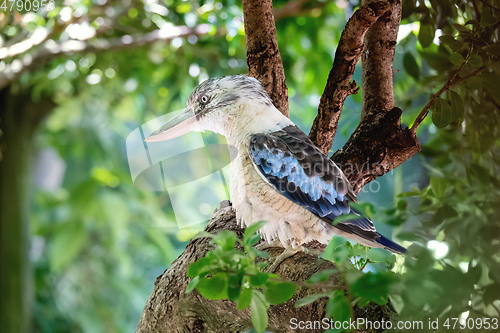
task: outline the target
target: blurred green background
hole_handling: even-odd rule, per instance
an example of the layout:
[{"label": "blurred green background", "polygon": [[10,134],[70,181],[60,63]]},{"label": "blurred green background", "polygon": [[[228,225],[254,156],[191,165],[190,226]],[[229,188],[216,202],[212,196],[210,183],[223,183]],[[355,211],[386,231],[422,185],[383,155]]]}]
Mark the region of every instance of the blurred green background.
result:
[{"label": "blurred green background", "polygon": [[[124,141],[134,129],[161,115],[182,108],[194,86],[211,76],[247,73],[245,41],[241,4],[237,1],[134,1],[56,1],[52,10],[0,10],[0,62],[1,80],[29,65],[29,55],[41,63],[2,87],[2,147],[16,147],[17,162],[9,164],[12,155],[2,154],[2,242],[13,241],[2,253],[2,261],[7,264],[9,256],[21,256],[27,271],[1,266],[21,285],[32,313],[32,332],[129,332],[135,329],[155,280],[183,250],[187,242],[203,225],[179,229],[167,192],[147,192],[133,186]],[[403,109],[403,124],[409,126],[429,99],[457,69],[473,71],[485,67],[484,75],[467,80],[453,89],[462,105],[446,104],[429,115],[417,132],[423,151],[402,166],[369,184],[360,194],[359,200],[371,203],[370,210],[379,231],[412,247],[416,257],[397,269],[401,276],[392,299],[402,317],[447,316],[498,317],[500,305],[499,212],[500,198],[499,81],[498,6],[472,1],[433,1],[422,3],[405,0],[394,65],[396,105]],[[286,74],[292,120],[307,132],[312,124],[341,33],[348,18],[359,4],[355,1],[304,1],[299,13],[287,10],[290,1],[275,1],[278,40]],[[362,91],[347,98],[332,152],[342,147],[360,120]],[[129,39],[145,40],[145,34],[158,30],[175,35],[177,25],[192,31],[184,36],[141,45],[124,46]],[[18,308],[2,304],[1,315],[18,316],[20,321],[28,320]],[[28,243],[17,242],[11,225],[26,226]],[[54,50],[74,41],[77,52],[54,56]],[[455,46],[443,43],[440,35],[454,36],[461,31]],[[83,45],[104,45],[100,51],[77,51]],[[204,133],[205,143],[223,142],[221,138]],[[442,96],[447,104],[457,97],[448,92]],[[13,248],[28,246],[28,257],[23,257],[23,250]],[[185,211],[201,209],[186,203]],[[353,78],[361,83],[360,67]],[[35,58],[45,51],[47,58]]]}]

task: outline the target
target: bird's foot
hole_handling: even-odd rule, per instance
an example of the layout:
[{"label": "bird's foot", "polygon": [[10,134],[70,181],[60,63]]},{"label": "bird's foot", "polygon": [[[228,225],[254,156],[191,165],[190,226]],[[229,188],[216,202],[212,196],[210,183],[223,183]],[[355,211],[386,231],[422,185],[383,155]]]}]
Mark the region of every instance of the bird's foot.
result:
[{"label": "bird's foot", "polygon": [[292,256],[298,252],[302,250],[302,247],[300,246],[294,249],[292,246],[287,246],[284,250],[280,255],[276,256],[273,262],[270,266],[268,270],[270,273],[275,272],[277,268],[283,261]]}]

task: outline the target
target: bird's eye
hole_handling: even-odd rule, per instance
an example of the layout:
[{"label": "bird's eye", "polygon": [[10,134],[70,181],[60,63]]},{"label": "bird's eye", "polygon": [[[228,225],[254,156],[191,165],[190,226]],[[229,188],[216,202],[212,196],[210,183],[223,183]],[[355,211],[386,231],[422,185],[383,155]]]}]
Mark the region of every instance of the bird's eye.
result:
[{"label": "bird's eye", "polygon": [[209,99],[207,95],[203,95],[200,97],[200,101],[203,105],[204,104],[208,103]]}]

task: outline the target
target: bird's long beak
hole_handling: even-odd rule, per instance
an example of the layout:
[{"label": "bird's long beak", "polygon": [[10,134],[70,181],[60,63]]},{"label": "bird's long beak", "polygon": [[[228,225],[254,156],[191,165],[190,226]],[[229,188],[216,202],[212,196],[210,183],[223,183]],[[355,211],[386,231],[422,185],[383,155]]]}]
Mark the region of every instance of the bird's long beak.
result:
[{"label": "bird's long beak", "polygon": [[170,120],[157,130],[149,135],[145,140],[147,142],[155,142],[167,140],[175,138],[180,136],[194,129],[194,128],[198,120],[193,110],[185,109],[182,113],[175,117]]}]

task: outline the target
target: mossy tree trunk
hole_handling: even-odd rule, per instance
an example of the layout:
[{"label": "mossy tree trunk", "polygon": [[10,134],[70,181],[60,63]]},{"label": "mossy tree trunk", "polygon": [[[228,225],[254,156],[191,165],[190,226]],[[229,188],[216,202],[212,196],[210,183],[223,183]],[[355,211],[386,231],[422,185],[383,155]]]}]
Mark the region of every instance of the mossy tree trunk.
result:
[{"label": "mossy tree trunk", "polygon": [[41,121],[53,108],[54,104],[47,100],[33,102],[29,91],[13,94],[10,88],[5,88],[0,93],[0,231],[0,327],[3,332],[16,333],[27,332],[30,328],[33,291],[29,254],[29,214],[31,163],[34,147],[34,134]]}]

